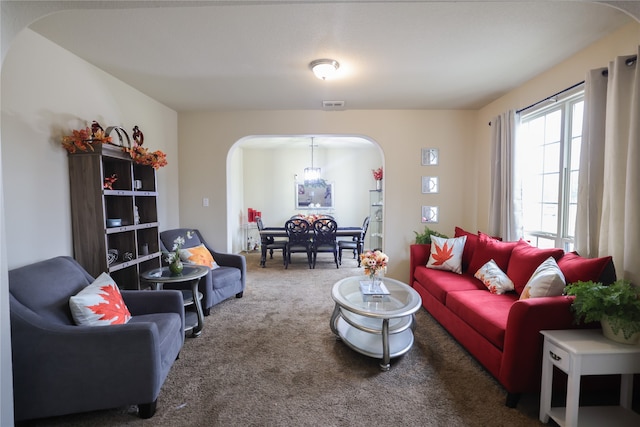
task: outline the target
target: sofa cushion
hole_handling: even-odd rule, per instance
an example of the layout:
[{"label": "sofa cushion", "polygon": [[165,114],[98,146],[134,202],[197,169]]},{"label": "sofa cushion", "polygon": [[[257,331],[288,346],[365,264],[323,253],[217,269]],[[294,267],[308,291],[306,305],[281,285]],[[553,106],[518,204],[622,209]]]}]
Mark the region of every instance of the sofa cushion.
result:
[{"label": "sofa cushion", "polygon": [[204,245],[205,244],[201,244],[196,246],[182,249],[179,249],[179,255],[182,261],[200,265],[208,267],[211,269],[219,268],[218,264],[215,261],[211,253]]},{"label": "sofa cushion", "polygon": [[529,280],[520,296],[521,299],[550,296],[558,296],[562,295],[564,288],[566,284],[564,276],[553,257],[549,257],[538,266]]},{"label": "sofa cushion", "polygon": [[480,280],[492,294],[502,294],[508,291],[514,290],[514,286],[511,280],[497,265],[494,260],[490,260],[475,273],[474,277]]},{"label": "sofa cushion", "polygon": [[473,254],[469,267],[469,271],[472,275],[491,259],[495,261],[498,267],[503,271],[507,271],[510,256],[513,249],[517,244],[517,242],[503,242],[485,234],[480,232],[477,246]]},{"label": "sofa cushion", "polygon": [[455,227],[455,232],[454,237],[460,237],[465,236],[467,237],[464,248],[462,259],[462,271],[464,272],[468,271],[471,260],[474,252],[477,246],[479,238],[478,233],[472,233],[465,230],[459,227]]},{"label": "sofa cushion", "polygon": [[458,274],[462,273],[462,258],[466,240],[466,236],[448,239],[435,236],[431,236],[431,247],[430,256],[426,266],[429,268],[450,271]]},{"label": "sofa cushion", "polygon": [[573,283],[579,281],[587,281],[591,280],[605,283],[609,283],[615,281],[615,277],[611,280],[607,278],[603,278],[603,274],[608,265],[612,263],[612,257],[608,256],[599,258],[586,258],[582,257],[575,252],[566,253],[566,254],[558,260],[558,265],[565,277],[566,283]]},{"label": "sofa cushion", "polygon": [[106,273],[102,273],[94,282],[69,299],[69,304],[73,318],[77,325],[88,326],[103,326],[121,324],[125,324],[131,319],[131,315],[114,280]]},{"label": "sofa cushion", "polygon": [[425,266],[419,266],[415,268],[414,277],[424,288],[443,304],[445,304],[447,292],[453,291],[470,290],[482,290],[486,292],[486,289],[480,281],[467,274],[456,275],[446,271],[430,269]]},{"label": "sofa cushion", "polygon": [[503,349],[505,332],[510,308],[517,299],[519,297],[513,293],[509,293],[500,295],[494,295],[483,289],[482,291],[456,291],[447,293],[447,308],[498,348]]},{"label": "sofa cushion", "polygon": [[541,263],[550,257],[552,257],[556,260],[560,259],[564,253],[563,249],[557,248],[542,249],[532,246],[521,238],[517,243],[512,252],[506,272],[507,276],[513,281],[516,292],[521,294],[525,286],[533,274]]}]

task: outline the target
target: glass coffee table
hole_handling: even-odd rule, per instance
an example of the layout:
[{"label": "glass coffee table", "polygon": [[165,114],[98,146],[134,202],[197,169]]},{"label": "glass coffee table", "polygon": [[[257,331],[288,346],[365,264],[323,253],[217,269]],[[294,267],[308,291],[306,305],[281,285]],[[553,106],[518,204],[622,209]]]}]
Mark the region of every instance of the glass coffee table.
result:
[{"label": "glass coffee table", "polygon": [[360,282],[368,282],[369,278],[365,276],[356,276],[343,279],[334,284],[332,291],[332,297],[335,302],[335,306],[330,322],[331,329],[334,334],[352,349],[367,356],[381,359],[380,367],[384,371],[388,371],[390,367],[390,359],[404,354],[412,347],[414,340],[413,331],[415,327],[415,314],[421,306],[421,297],[414,289],[399,281],[384,277],[382,281],[390,293],[383,296],[364,296],[360,290]]}]

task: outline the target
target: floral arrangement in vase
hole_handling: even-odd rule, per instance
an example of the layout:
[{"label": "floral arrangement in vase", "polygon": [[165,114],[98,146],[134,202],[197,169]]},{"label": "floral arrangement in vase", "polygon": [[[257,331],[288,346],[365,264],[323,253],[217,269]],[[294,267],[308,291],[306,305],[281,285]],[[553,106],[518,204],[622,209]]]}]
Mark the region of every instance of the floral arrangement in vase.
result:
[{"label": "floral arrangement in vase", "polygon": [[[165,261],[169,264],[169,268],[172,274],[179,274],[183,271],[184,266],[180,257],[179,251],[185,243],[185,237],[179,235],[174,241],[171,252],[167,252],[165,255]],[[188,231],[185,236],[189,239],[191,239],[193,235],[193,231]]]},{"label": "floral arrangement in vase", "polygon": [[373,251],[366,251],[360,255],[361,263],[364,268],[364,273],[370,278],[372,282],[375,282],[378,278],[381,271],[386,268],[388,261],[388,256],[384,253],[378,250]]},{"label": "floral arrangement in vase", "polygon": [[380,191],[382,189],[383,169],[384,168],[380,167],[377,169],[372,170],[372,172],[374,179],[376,183],[376,190]]}]

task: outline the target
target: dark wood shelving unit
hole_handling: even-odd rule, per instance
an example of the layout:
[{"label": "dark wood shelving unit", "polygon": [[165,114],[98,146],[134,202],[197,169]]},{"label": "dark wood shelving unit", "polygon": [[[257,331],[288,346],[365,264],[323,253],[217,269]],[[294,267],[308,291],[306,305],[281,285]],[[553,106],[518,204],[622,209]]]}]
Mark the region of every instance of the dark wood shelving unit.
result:
[{"label": "dark wood shelving unit", "polygon": [[[142,289],[139,278],[141,273],[161,266],[161,259],[157,205],[158,196],[155,170],[150,166],[134,163],[128,154],[119,147],[106,144],[94,144],[94,151],[69,153],[69,169],[74,258],[95,278],[103,272],[108,272],[122,289]],[[110,189],[103,188],[105,178],[115,174],[118,178]],[[108,256],[110,248],[118,251],[118,259],[109,265]],[[107,227],[108,218],[119,218],[122,222],[119,227]],[[134,189],[136,179],[142,182],[141,188]],[[131,253],[131,259],[125,258],[126,253]],[[143,282],[143,287],[148,286]]]}]

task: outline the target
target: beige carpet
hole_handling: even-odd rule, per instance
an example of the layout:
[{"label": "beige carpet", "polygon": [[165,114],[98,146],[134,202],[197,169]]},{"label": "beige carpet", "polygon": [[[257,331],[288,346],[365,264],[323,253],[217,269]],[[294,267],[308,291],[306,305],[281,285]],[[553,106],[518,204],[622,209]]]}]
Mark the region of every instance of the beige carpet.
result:
[{"label": "beige carpet", "polygon": [[327,254],[319,255],[317,268],[310,271],[301,257],[295,257],[288,270],[283,270],[280,254],[263,269],[259,267],[259,254],[247,254],[248,272],[247,288],[242,299],[230,299],[212,308],[201,337],[187,339],[179,360],[174,365],[161,391],[155,416],[147,421],[135,417],[135,407],[65,416],[28,423],[34,426],[397,426],[539,426],[537,396],[524,396],[517,410],[504,407],[505,392],[422,308],[417,314],[416,340],[412,349],[402,357],[392,359],[391,371],[381,372],[378,360],[362,356],[335,339],[328,325],[334,304],[329,293],[333,284],[342,277],[363,274],[346,254],[342,268],[337,270]]}]

